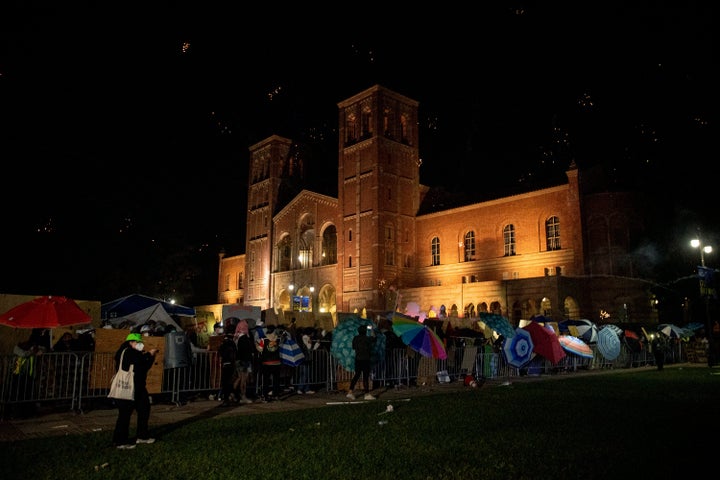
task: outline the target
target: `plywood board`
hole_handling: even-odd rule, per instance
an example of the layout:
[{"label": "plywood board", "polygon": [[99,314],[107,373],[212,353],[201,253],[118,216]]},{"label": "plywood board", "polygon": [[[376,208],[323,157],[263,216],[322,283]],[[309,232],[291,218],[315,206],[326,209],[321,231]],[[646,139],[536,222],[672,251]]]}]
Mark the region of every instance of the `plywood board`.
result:
[{"label": "plywood board", "polygon": [[[96,342],[89,382],[90,389],[109,389],[110,380],[115,372],[114,354],[131,331],[124,329],[96,329],[95,342]],[[162,389],[165,338],[161,336],[144,336],[145,350],[156,348],[158,352],[155,357],[155,361],[148,374],[146,383],[149,394],[160,393]]]}]

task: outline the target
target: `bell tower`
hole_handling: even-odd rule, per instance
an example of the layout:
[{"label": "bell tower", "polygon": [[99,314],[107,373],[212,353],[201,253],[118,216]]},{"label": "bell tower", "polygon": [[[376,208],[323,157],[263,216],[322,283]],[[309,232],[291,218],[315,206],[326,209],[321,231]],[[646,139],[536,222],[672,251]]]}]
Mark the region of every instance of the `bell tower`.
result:
[{"label": "bell tower", "polygon": [[415,218],[420,202],[418,131],[418,102],[377,85],[338,104],[339,120],[338,202],[341,213],[341,234],[338,239],[338,274],[341,279],[342,292],[338,292],[338,310],[349,311],[367,309],[386,310],[385,292],[390,286],[400,287],[413,276],[415,246]]},{"label": "bell tower", "polygon": [[273,224],[272,220],[278,206],[280,190],[284,176],[295,172],[289,172],[289,159],[292,142],[288,139],[275,135],[250,147],[247,208],[246,259],[245,271],[246,283],[244,303],[265,309],[273,307],[271,292],[271,264]]}]

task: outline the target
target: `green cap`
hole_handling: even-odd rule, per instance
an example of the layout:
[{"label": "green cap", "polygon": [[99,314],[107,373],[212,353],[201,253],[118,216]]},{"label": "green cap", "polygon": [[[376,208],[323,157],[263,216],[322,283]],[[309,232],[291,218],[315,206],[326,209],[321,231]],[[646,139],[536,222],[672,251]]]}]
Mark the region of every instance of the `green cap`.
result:
[{"label": "green cap", "polygon": [[139,333],[131,333],[126,337],[126,341],[130,341],[143,342],[142,335]]}]

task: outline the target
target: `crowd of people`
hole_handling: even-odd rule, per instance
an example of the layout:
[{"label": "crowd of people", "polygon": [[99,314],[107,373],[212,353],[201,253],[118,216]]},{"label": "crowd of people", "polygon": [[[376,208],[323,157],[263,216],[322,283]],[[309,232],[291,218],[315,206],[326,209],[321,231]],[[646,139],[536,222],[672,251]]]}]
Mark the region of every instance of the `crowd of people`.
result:
[{"label": "crowd of people", "polygon": [[[252,328],[247,319],[229,319],[223,325],[216,323],[210,336],[221,336],[222,340],[218,348],[218,360],[221,374],[218,398],[224,407],[240,403],[250,403],[256,400],[267,402],[282,400],[283,394],[290,392],[298,394],[315,394],[310,376],[310,370],[313,360],[311,352],[320,348],[330,350],[331,333],[312,327],[298,328],[294,319],[289,325],[255,328],[254,321]],[[281,345],[287,338],[294,339],[303,353],[303,361],[295,366],[284,364],[280,354]],[[199,346],[197,327],[191,327],[187,333],[193,349],[203,349]],[[254,384],[256,377],[262,382],[262,388],[258,390]]]}]

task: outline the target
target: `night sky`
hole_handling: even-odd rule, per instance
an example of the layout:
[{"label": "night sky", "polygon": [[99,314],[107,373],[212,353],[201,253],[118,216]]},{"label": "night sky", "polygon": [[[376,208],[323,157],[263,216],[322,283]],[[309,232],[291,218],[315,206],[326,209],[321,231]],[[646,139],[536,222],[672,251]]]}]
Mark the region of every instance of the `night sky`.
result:
[{"label": "night sky", "polygon": [[571,159],[582,169],[604,172],[612,188],[637,187],[651,195],[666,223],[657,258],[680,257],[679,276],[698,261],[686,242],[699,227],[707,243],[718,245],[717,184],[710,168],[710,136],[716,129],[713,60],[714,11],[707,2],[482,2],[472,9],[441,5],[400,15],[397,8],[363,3],[354,16],[304,5],[291,10],[263,7],[232,11],[182,1],[142,8],[97,6],[92,2],[72,8],[49,2],[5,2],[0,11],[0,152],[5,170],[2,183],[3,245],[0,257],[0,293],[63,295],[105,301],[133,293],[182,298],[186,304],[215,303],[218,252],[243,253],[248,147],[274,133],[310,146],[314,182],[337,194],[337,103],[377,83],[420,102],[421,182],[487,198],[540,187],[562,177]]}]

